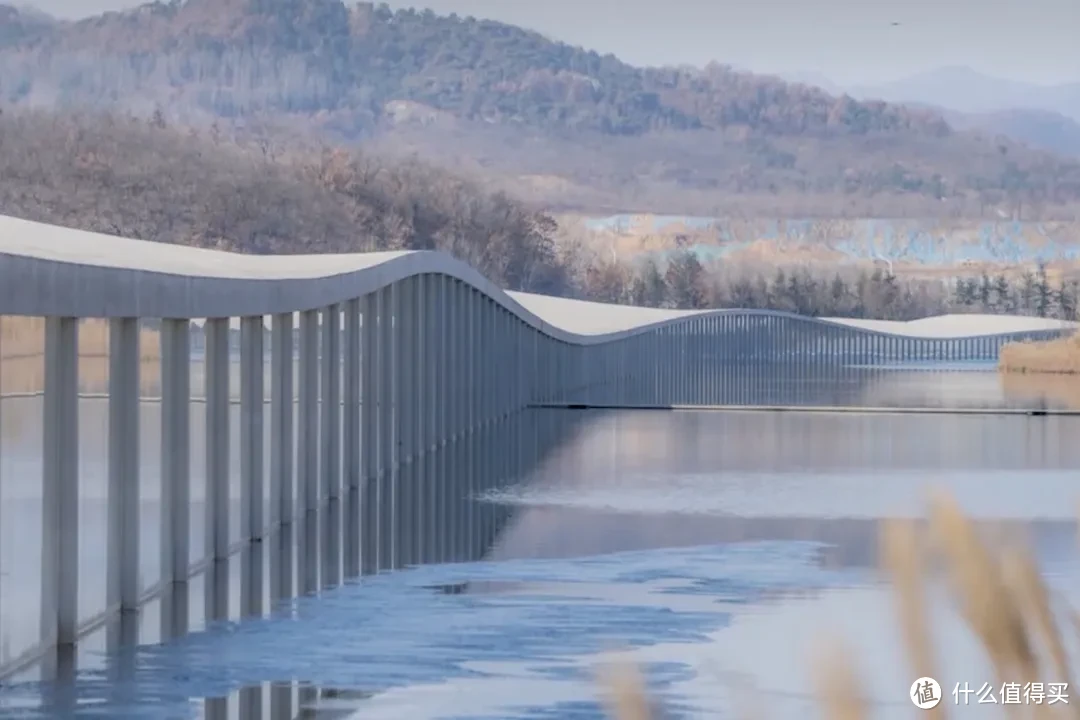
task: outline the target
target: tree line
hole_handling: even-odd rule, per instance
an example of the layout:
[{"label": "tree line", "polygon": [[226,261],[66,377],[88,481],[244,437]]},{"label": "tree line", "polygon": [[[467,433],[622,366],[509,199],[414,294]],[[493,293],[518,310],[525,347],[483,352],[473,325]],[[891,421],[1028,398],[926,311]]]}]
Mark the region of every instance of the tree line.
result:
[{"label": "tree line", "polygon": [[960,313],[1019,314],[1075,321],[1080,294],[1080,280],[1073,278],[1051,280],[1045,266],[1017,274],[995,273],[939,279],[900,276],[880,267],[770,266],[722,262],[703,264],[691,250],[678,250],[662,261],[649,256],[636,262],[594,259],[582,275],[582,297],[597,301],[682,309],[739,308],[779,310],[806,315],[895,320],[909,320],[941,314]]},{"label": "tree line", "polygon": [[0,110],[0,214],[146,240],[254,253],[310,253],[385,250],[437,250],[450,253],[504,288],[608,302],[678,308],[766,308],[814,315],[906,319],[949,312],[1009,312],[1058,317],[1075,316],[1078,294],[1076,280],[1050,280],[1045,267],[1024,275],[998,275],[940,281],[895,276],[879,268],[753,265],[727,262],[704,264],[687,249],[662,258],[621,259],[603,255],[587,236],[567,231],[550,215],[478,182],[428,165],[414,158],[393,160],[359,150],[298,142],[269,145],[262,134],[246,136],[215,126],[207,130],[172,126],[160,115],[147,120],[109,114]]}]

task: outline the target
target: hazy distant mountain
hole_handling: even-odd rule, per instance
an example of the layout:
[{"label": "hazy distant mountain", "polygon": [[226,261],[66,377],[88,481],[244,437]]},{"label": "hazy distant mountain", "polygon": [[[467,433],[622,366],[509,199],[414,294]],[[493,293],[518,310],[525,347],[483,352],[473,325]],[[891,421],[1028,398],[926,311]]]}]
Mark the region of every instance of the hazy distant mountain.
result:
[{"label": "hazy distant mountain", "polygon": [[961,113],[953,111],[942,111],[946,118],[955,128],[967,130],[979,130],[1012,138],[1033,147],[1064,155],[1080,157],[1080,122],[1056,112],[1037,109],[1015,108],[985,113]]},{"label": "hazy distant mountain", "polygon": [[917,103],[953,109],[965,113],[985,113],[1019,108],[1044,110],[1062,114],[1080,122],[1080,82],[1057,85],[1037,85],[987,76],[970,68],[952,66],[917,74],[904,79],[879,85],[850,87],[846,90],[855,97],[866,100],[873,99],[904,103]]},{"label": "hazy distant mountain", "polygon": [[[821,73],[801,71],[781,73],[780,77],[790,82],[816,86],[835,94],[847,93],[864,101],[876,99],[906,104],[940,114],[956,129],[977,131],[994,136],[1003,136],[1023,142],[1031,147],[1059,154],[1080,157],[1080,84],[1052,86],[1040,86],[990,77],[965,67],[946,67],[888,84],[842,87]],[[1075,116],[1053,108],[1057,106],[1077,108]]]},{"label": "hazy distant mountain", "polygon": [[903,103],[941,113],[953,127],[963,130],[975,130],[1016,139],[1032,147],[1066,155],[1080,156],[1080,83],[1044,86],[991,77],[965,67],[945,67],[894,82],[875,86],[852,86],[841,90],[827,78],[813,73],[784,75],[789,79],[817,84],[833,92],[844,91],[863,100],[877,99]]}]

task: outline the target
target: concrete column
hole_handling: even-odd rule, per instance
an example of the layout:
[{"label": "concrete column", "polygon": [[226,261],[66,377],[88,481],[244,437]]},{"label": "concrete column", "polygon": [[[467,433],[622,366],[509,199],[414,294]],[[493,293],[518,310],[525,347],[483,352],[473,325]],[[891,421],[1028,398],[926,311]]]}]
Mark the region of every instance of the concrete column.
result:
[{"label": "concrete column", "polygon": [[676,404],[678,400],[678,392],[681,379],[681,366],[682,362],[681,351],[681,335],[680,328],[675,325],[667,325],[665,329],[665,342],[669,343],[668,355],[669,361],[665,368],[668,375],[666,383],[666,399],[665,404]]},{"label": "concrete column", "polygon": [[297,495],[306,512],[316,511],[319,503],[318,446],[319,432],[319,361],[319,331],[317,311],[311,310],[300,313],[298,392]]},{"label": "concrete column", "polygon": [[265,357],[264,340],[265,328],[263,316],[254,316],[241,319],[240,358],[240,414],[241,538],[245,540],[261,540],[265,534],[266,522],[264,515],[264,465]]},{"label": "concrete column", "polygon": [[448,440],[449,398],[447,385],[453,375],[453,359],[450,339],[447,303],[449,299],[448,278],[442,274],[434,277],[429,304],[434,356],[428,360],[432,364],[429,379],[430,391],[433,395],[433,419],[430,429],[431,455],[429,472],[435,525],[431,544],[432,562],[442,562],[441,554],[446,544],[445,482],[447,477],[448,453],[445,448]]},{"label": "concrete column", "polygon": [[407,379],[410,389],[407,423],[411,426],[409,454],[412,467],[408,478],[410,495],[410,500],[405,512],[409,520],[407,532],[409,543],[408,562],[414,564],[421,563],[426,540],[424,513],[428,500],[424,461],[427,450],[426,426],[430,419],[431,411],[426,379],[430,362],[430,338],[427,323],[429,314],[427,307],[428,297],[427,286],[431,275],[418,275],[413,278],[413,302],[410,367],[412,372],[411,378]]},{"label": "concrete column", "polygon": [[508,342],[507,355],[507,396],[505,402],[504,417],[510,417],[515,413],[518,407],[518,399],[524,383],[524,375],[522,371],[523,359],[520,354],[520,325],[515,314],[505,310]]},{"label": "concrete column", "polygon": [[164,319],[161,326],[161,371],[162,403],[161,478],[162,482],[160,531],[161,571],[162,584],[167,588],[170,583],[185,583],[188,577],[190,558],[190,327],[188,319]]},{"label": "concrete column", "polygon": [[240,322],[240,535],[243,540],[261,540],[266,531],[266,520],[264,513],[265,464],[262,443],[262,430],[265,414],[266,356],[264,346],[265,325],[264,317],[257,315],[253,317],[244,317]]},{"label": "concrete column", "polygon": [[471,379],[470,390],[474,405],[473,424],[474,431],[480,430],[486,420],[487,402],[490,397],[490,392],[485,395],[481,390],[490,379],[489,366],[488,362],[489,358],[487,340],[488,307],[484,295],[478,291],[470,290],[470,302],[473,306],[474,318],[473,337],[475,341],[473,369],[474,373]]},{"label": "concrete column", "polygon": [[319,445],[320,503],[324,503],[327,499],[340,497],[341,481],[341,322],[342,313],[339,305],[329,305],[321,311],[321,398],[319,432]]},{"label": "concrete column", "polygon": [[497,415],[501,423],[513,412],[515,390],[518,382],[518,368],[515,363],[516,357],[516,329],[513,314],[500,305],[496,305],[499,321],[497,329],[495,342],[498,349],[496,355],[496,362],[502,366],[499,374],[502,390],[500,396],[500,401],[497,407]]},{"label": "concrete column", "polygon": [[41,639],[45,645],[71,646],[76,642],[78,625],[79,534],[78,525],[79,483],[78,450],[78,319],[69,317],[47,317],[45,333],[45,375],[42,462],[42,551],[40,611]]},{"label": "concrete column", "polygon": [[406,278],[395,284],[398,299],[395,312],[394,341],[395,370],[394,395],[395,421],[394,426],[396,438],[394,457],[395,466],[399,468],[411,457],[413,434],[412,402],[414,390],[414,368],[416,357],[414,346],[415,336],[415,313],[416,303],[414,278]]},{"label": "concrete column", "polygon": [[412,426],[412,435],[410,452],[414,461],[419,461],[428,450],[427,427],[432,415],[431,400],[427,385],[427,378],[431,361],[431,338],[428,324],[430,313],[428,307],[429,298],[428,287],[431,275],[419,275],[414,280],[414,307],[411,367],[413,371],[411,395],[410,422]]},{"label": "concrete column", "polygon": [[469,559],[468,555],[475,532],[475,508],[470,499],[477,486],[477,474],[480,470],[476,449],[482,407],[479,390],[482,377],[482,353],[483,301],[481,295],[470,286],[466,286],[465,300],[467,305],[468,329],[467,351],[469,356],[467,369],[468,373],[466,388],[465,401],[468,406],[468,432],[463,449],[463,465],[466,470],[459,496],[466,498],[465,512],[463,518],[464,559]]},{"label": "concrete column", "polygon": [[478,410],[479,406],[477,388],[477,379],[480,369],[479,346],[482,341],[480,333],[482,307],[475,291],[470,287],[466,285],[465,302],[468,321],[466,347],[468,355],[467,374],[464,400],[468,407],[467,427],[470,434],[474,431],[478,418]]},{"label": "concrete column", "polygon": [[561,350],[559,341],[548,337],[543,340],[545,347],[545,356],[548,361],[548,395],[547,402],[554,403],[562,402],[564,398],[561,385],[563,372],[561,364]]},{"label": "concrete column", "polygon": [[139,545],[140,472],[139,455],[140,441],[139,400],[140,386],[139,323],[137,318],[116,318],[109,321],[109,412],[108,469],[107,608],[133,613],[139,605]]},{"label": "concrete column", "polygon": [[485,359],[488,370],[483,376],[485,383],[480,388],[486,388],[489,392],[480,391],[487,399],[485,417],[487,425],[494,425],[498,418],[504,391],[505,368],[502,362],[504,348],[500,347],[501,335],[501,319],[498,305],[484,294],[484,303],[488,313],[486,327],[487,334]]},{"label": "concrete column", "polygon": [[395,404],[396,398],[395,384],[399,378],[395,348],[396,323],[400,321],[397,284],[380,289],[379,331],[380,365],[379,396],[380,469],[378,494],[379,502],[378,522],[379,544],[379,570],[390,569],[393,565],[394,552],[393,539],[393,512],[396,490],[394,486],[395,470],[394,464],[396,455],[395,446],[397,439],[394,426],[394,418],[399,409]]},{"label": "concrete column", "polygon": [[521,354],[521,324],[513,313],[504,310],[504,315],[506,319],[507,335],[509,343],[507,351],[508,360],[506,372],[507,382],[507,396],[505,402],[504,416],[512,416],[519,407],[519,399],[525,380],[523,372],[523,358]]},{"label": "concrete column", "polygon": [[464,366],[463,315],[461,303],[461,283],[453,278],[448,278],[446,291],[447,297],[444,317],[447,327],[447,336],[450,365],[447,371],[446,409],[447,415],[447,443],[455,441],[460,434],[462,422],[461,389]]},{"label": "concrete column", "polygon": [[481,392],[485,397],[485,423],[489,426],[495,424],[498,418],[504,389],[504,367],[502,367],[502,353],[504,348],[500,348],[501,332],[501,319],[498,305],[485,295],[483,296],[487,317],[485,325],[487,336],[484,355],[487,372],[483,375],[484,381]]},{"label": "concrete column", "polygon": [[363,484],[361,507],[361,574],[376,573],[378,568],[379,452],[379,411],[378,384],[380,376],[379,319],[379,293],[375,292],[362,297],[361,304],[363,340],[362,347],[362,383],[361,430],[362,436]]},{"label": "concrete column", "polygon": [[489,393],[488,423],[493,426],[500,419],[503,403],[505,398],[507,370],[505,363],[505,337],[503,333],[503,321],[501,308],[489,298],[485,300],[489,310],[489,330],[488,353],[490,372],[489,378],[493,392]]},{"label": "concrete column", "polygon": [[493,402],[498,396],[498,381],[493,359],[494,354],[493,341],[493,331],[494,313],[492,304],[483,293],[477,292],[476,298],[480,307],[479,346],[479,372],[474,387],[478,402],[478,430],[486,427],[493,417]]},{"label": "concrete column", "polygon": [[417,560],[422,563],[430,562],[435,558],[438,521],[434,465],[438,458],[435,452],[437,444],[437,423],[439,411],[437,388],[437,366],[444,361],[440,353],[437,317],[440,275],[425,275],[422,279],[421,373],[419,427],[419,494],[420,504],[417,510],[419,537]]},{"label": "concrete column", "polygon": [[395,337],[397,381],[395,385],[395,431],[397,435],[395,458],[397,471],[394,484],[395,490],[395,560],[394,567],[398,568],[412,563],[414,529],[411,525],[411,514],[415,500],[414,495],[413,455],[415,436],[415,370],[418,358],[416,350],[417,292],[418,277],[413,276],[398,282],[400,302]]},{"label": "concrete column", "polygon": [[356,491],[361,487],[362,478],[360,421],[361,417],[361,354],[360,299],[353,299],[344,304],[344,349],[342,434],[343,480],[347,491]]},{"label": "concrete column", "polygon": [[[452,299],[452,279],[448,276],[440,274],[437,285],[437,297],[435,301],[435,324],[439,339],[440,360],[435,366],[437,378],[434,390],[438,396],[437,403],[438,410],[436,414],[436,441],[439,446],[445,445],[452,434],[451,422],[452,414],[450,406],[452,399],[449,385],[454,381],[455,375],[453,338],[451,333],[452,319],[456,313],[451,305]],[[445,467],[445,460],[440,466]]]},{"label": "concrete column", "polygon": [[294,352],[293,313],[281,313],[273,316],[272,324],[271,373],[271,439],[270,476],[271,512],[273,525],[290,524],[295,516],[294,493],[294,438],[293,421],[294,399],[293,382]]},{"label": "concrete column", "polygon": [[229,417],[230,403],[229,380],[229,318],[213,318],[206,321],[204,332],[206,340],[204,362],[206,398],[205,428],[205,484],[206,509],[205,524],[206,542],[205,547],[208,557],[214,560],[225,560],[229,554],[229,505],[230,493],[229,462],[230,456]]},{"label": "concrete column", "polygon": [[460,439],[464,422],[464,407],[461,401],[461,394],[465,372],[464,313],[462,301],[462,285],[457,279],[447,278],[447,300],[444,315],[447,326],[448,351],[450,360],[446,373],[447,383],[446,393],[447,433],[441,479],[441,494],[444,504],[445,529],[444,538],[446,544],[440,554],[444,561],[458,560],[458,539],[462,533],[459,518],[459,493],[461,478],[457,470],[457,460],[462,452]]}]

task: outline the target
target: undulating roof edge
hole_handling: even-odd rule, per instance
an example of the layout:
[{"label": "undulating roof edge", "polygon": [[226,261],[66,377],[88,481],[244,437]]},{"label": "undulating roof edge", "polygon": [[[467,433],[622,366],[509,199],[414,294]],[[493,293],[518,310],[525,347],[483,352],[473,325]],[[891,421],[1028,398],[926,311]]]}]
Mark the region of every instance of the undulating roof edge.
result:
[{"label": "undulating roof edge", "polygon": [[533,326],[567,342],[592,344],[706,314],[748,314],[784,317],[805,322],[840,325],[870,333],[937,339],[1006,334],[1075,328],[1077,323],[1033,317],[1006,315],[946,315],[905,322],[806,317],[778,311],[754,310],[678,310],[624,306],[502,290],[469,266],[441,252],[388,252],[311,255],[250,255],[121,238],[0,215],[0,314],[96,317],[236,317],[306,311],[361,296],[409,276],[434,273],[454,277],[483,292]]}]

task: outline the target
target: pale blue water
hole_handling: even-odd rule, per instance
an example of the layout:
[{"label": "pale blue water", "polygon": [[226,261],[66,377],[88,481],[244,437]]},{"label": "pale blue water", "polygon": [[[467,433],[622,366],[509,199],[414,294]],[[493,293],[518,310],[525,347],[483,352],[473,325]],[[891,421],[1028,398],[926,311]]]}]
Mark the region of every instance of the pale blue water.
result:
[{"label": "pale blue water", "polygon": [[[446,717],[535,717],[576,707],[579,717],[599,717],[599,709],[586,692],[593,674],[592,656],[614,646],[640,647],[706,642],[709,634],[729,624],[731,615],[724,604],[752,603],[767,592],[806,592],[813,586],[842,583],[845,573],[819,574],[811,568],[820,549],[816,543],[761,543],[732,547],[706,547],[623,553],[573,560],[528,560],[422,568],[376,578],[288,604],[276,617],[218,625],[168,645],[140,649],[128,688],[119,689],[105,670],[82,674],[71,708],[83,717],[193,717],[192,697],[225,696],[243,686],[301,678],[317,686],[387,693],[373,702],[364,717],[417,717],[442,703],[410,697],[407,688],[498,685],[517,675],[568,699],[551,707],[537,702],[549,692],[529,698],[524,692],[516,705],[492,706],[480,697]],[[693,668],[670,660],[654,664],[654,687],[662,693],[692,679]],[[37,700],[38,687],[31,685],[6,691],[7,703]],[[453,596],[432,590],[432,586],[473,583],[477,591]],[[51,717],[51,708],[25,715]]]},{"label": "pale blue water", "polygon": [[[827,567],[830,543],[807,541],[751,541],[740,543],[615,553],[583,558],[522,560],[423,568],[379,577],[287,604],[274,617],[216,625],[166,646],[140,648],[121,682],[116,667],[81,673],[74,691],[59,692],[29,684],[4,691],[5,717],[198,718],[202,708],[192,698],[229,696],[242,687],[259,686],[266,718],[283,709],[281,697],[274,703],[267,683],[288,683],[298,678],[318,687],[344,689],[370,697],[341,703],[359,718],[603,718],[593,682],[607,651],[624,649],[645,672],[653,695],[664,702],[670,717],[726,717],[749,686],[781,717],[800,717],[813,706],[807,671],[816,644],[831,623],[865,662],[866,690],[879,716],[910,713],[905,694],[908,682],[889,614],[887,595],[877,586],[868,567]],[[944,685],[990,676],[959,628],[946,618]],[[1076,576],[1073,564],[1053,559],[1046,566],[1056,583],[1069,582]],[[1043,538],[1052,556],[1066,533],[1049,529]],[[469,582],[466,594],[443,594],[432,587]],[[234,697],[232,717],[242,716]]]},{"label": "pale blue water", "polygon": [[[909,717],[908,675],[888,593],[875,571],[877,522],[885,516],[921,516],[926,490],[944,486],[980,521],[1026,528],[1048,577],[1063,598],[1079,598],[1074,515],[1080,451],[1080,418],[1031,417],[716,413],[543,413],[539,426],[564,429],[553,449],[512,487],[479,500],[513,514],[481,562],[417,568],[368,578],[278,606],[268,616],[240,621],[236,595],[243,569],[232,562],[229,621],[202,627],[202,589],[192,588],[190,618],[194,634],[157,646],[157,609],[141,620],[142,648],[105,659],[103,642],[87,642],[72,683],[59,686],[23,679],[0,690],[0,713],[5,717],[170,718],[219,717],[295,717],[303,705],[324,718],[446,719],[603,718],[594,676],[612,652],[624,654],[645,669],[650,686],[673,718],[735,717],[740,704],[759,698],[771,718],[813,718],[812,670],[822,648],[842,642],[853,652],[876,718]],[[943,686],[991,679],[990,670],[939,588],[933,603]],[[864,397],[914,392],[908,385],[893,383],[887,392],[864,385]],[[941,397],[930,375],[916,390]],[[971,397],[988,388],[985,378],[972,380]]]}]

